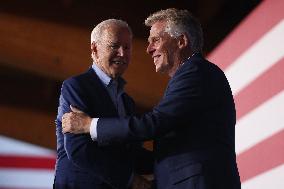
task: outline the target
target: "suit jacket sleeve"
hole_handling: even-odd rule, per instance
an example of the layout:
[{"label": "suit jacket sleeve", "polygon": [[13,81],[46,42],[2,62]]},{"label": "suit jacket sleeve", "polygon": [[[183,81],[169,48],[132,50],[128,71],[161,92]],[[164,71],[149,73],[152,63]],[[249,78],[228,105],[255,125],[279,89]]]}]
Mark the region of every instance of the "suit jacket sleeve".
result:
[{"label": "suit jacket sleeve", "polygon": [[[90,146],[93,142],[91,139],[89,134],[81,134],[77,135],[69,133],[65,134],[64,135],[64,145],[68,158],[74,163],[81,167],[88,167],[90,164],[90,158],[89,156],[91,147]],[[69,105],[73,105],[85,112],[88,113],[88,110],[86,105],[84,101],[83,102],[84,96],[80,93],[81,91],[80,87],[76,82],[76,80],[71,78],[71,79],[65,81],[62,86],[58,114],[56,122],[59,127],[62,128],[61,123],[62,125],[61,121],[63,114],[71,111]]]},{"label": "suit jacket sleeve", "polygon": [[154,139],[160,136],[162,136],[172,131],[176,125],[184,119],[194,115],[197,109],[202,108],[206,102],[201,102],[201,97],[204,91],[203,87],[202,78],[199,68],[195,65],[191,65],[176,73],[169,83],[168,87],[160,103],[154,108],[152,112],[149,112],[141,116],[134,116],[115,118],[99,118],[97,125],[98,141],[99,145],[108,145],[114,143],[129,141]]}]

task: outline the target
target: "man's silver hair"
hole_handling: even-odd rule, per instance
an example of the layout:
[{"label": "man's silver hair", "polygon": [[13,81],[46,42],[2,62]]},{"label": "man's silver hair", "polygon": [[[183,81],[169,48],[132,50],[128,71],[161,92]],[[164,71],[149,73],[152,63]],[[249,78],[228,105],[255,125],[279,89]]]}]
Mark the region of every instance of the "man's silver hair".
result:
[{"label": "man's silver hair", "polygon": [[131,35],[131,39],[133,35],[132,32],[132,31],[128,24],[125,21],[117,19],[108,19],[101,22],[97,25],[96,26],[91,33],[91,43],[94,42],[99,42],[104,31],[104,30],[113,25],[115,25],[127,28],[129,31]]},{"label": "man's silver hair", "polygon": [[185,10],[179,10],[174,8],[170,8],[168,9],[159,11],[154,13],[148,17],[145,21],[145,25],[150,27],[155,23],[159,21],[166,21],[167,25],[165,31],[163,32],[166,32],[172,37],[176,38],[183,34],[185,34],[189,37],[191,50],[195,53],[202,52],[203,42],[203,32],[201,26],[201,25],[197,19],[193,17],[189,11]]}]

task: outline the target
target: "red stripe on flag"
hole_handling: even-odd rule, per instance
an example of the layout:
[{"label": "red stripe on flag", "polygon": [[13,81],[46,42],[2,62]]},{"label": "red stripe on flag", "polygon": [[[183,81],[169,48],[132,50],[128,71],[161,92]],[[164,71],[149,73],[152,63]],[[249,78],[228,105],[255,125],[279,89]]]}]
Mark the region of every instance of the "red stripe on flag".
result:
[{"label": "red stripe on flag", "polygon": [[252,82],[245,88],[237,94],[235,96],[235,100],[237,112],[237,120],[239,119],[252,110],[275,95],[280,92],[284,89],[284,79],[283,75],[284,65],[284,58],[283,58],[271,67],[267,71]]},{"label": "red stripe on flag", "polygon": [[55,158],[45,157],[23,156],[5,155],[0,155],[0,167],[16,168],[25,168],[44,169],[54,169],[55,165]]},{"label": "red stripe on flag", "polygon": [[223,42],[214,49],[207,57],[211,61],[217,64],[220,68],[224,70],[231,64],[244,52],[251,46],[267,32],[281,20],[283,19],[283,13],[284,1],[276,0],[272,0],[268,1],[264,1],[245,19],[241,23],[234,31],[227,36]]},{"label": "red stripe on flag", "polygon": [[237,156],[238,167],[239,169],[241,180],[243,182],[251,178],[278,166],[284,163],[284,130],[282,130],[269,138],[259,143],[248,150],[244,152]]}]

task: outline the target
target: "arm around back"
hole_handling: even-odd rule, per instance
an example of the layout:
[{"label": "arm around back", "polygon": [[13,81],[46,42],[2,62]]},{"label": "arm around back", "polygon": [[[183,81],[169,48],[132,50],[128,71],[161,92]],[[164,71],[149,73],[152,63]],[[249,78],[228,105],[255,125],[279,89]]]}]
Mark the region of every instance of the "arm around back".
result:
[{"label": "arm around back", "polygon": [[99,145],[109,145],[115,143],[131,141],[143,141],[157,138],[173,131],[176,127],[178,125],[186,119],[188,119],[201,109],[204,105],[205,102],[202,101],[203,89],[202,75],[200,72],[199,67],[194,64],[192,65],[187,64],[183,69],[178,71],[170,81],[164,96],[156,107],[152,111],[140,116],[132,116],[116,118],[99,118],[97,125],[97,130],[98,136],[97,140]]}]

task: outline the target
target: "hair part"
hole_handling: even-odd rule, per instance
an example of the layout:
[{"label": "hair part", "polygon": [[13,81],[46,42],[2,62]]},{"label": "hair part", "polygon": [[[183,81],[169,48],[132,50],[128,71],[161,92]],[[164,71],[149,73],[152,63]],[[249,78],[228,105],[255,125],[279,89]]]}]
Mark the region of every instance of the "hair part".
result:
[{"label": "hair part", "polygon": [[157,22],[161,21],[165,21],[167,24],[166,28],[164,32],[166,32],[172,37],[176,38],[183,34],[187,35],[189,39],[190,43],[190,47],[194,54],[195,53],[202,52],[203,44],[203,33],[201,25],[198,20],[194,17],[192,15],[188,10],[180,10],[173,8],[168,8],[170,9],[161,10],[154,13],[148,17],[145,21],[145,25],[150,27]]}]

